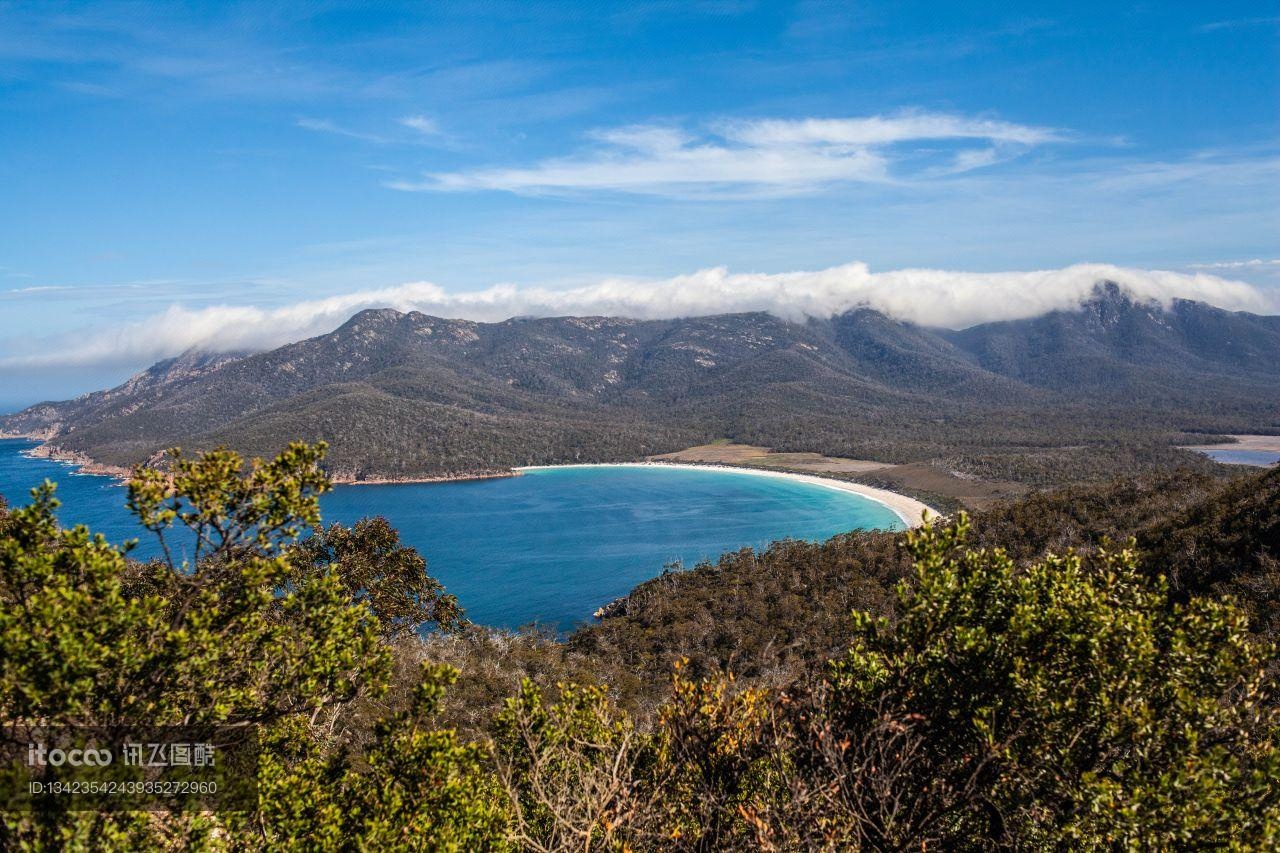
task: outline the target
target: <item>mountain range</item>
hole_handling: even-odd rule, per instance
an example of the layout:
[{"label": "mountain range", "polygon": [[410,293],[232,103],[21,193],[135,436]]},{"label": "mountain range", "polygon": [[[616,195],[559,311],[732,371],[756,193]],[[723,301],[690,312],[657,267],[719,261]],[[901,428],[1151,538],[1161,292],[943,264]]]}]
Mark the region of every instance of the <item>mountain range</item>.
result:
[{"label": "mountain range", "polygon": [[484,324],[384,309],[363,310],[331,333],[257,354],[191,352],[156,364],[119,387],[67,401],[43,403],[0,419],[0,433],[41,438],[49,453],[121,468],[148,461],[172,445],[195,449],[224,444],[251,455],[270,455],[291,439],[327,440],[333,475],[346,480],[481,475],[527,464],[635,459],[721,438],[774,447],[896,462],[927,462],[974,474],[1051,482],[1061,469],[1103,449],[1129,459],[1164,457],[1189,434],[1280,430],[1280,317],[1225,311],[1199,302],[1143,303],[1108,281],[1076,309],[956,331],[915,326],[866,308],[797,323],[760,312],[650,321],[603,317],[520,318]]}]

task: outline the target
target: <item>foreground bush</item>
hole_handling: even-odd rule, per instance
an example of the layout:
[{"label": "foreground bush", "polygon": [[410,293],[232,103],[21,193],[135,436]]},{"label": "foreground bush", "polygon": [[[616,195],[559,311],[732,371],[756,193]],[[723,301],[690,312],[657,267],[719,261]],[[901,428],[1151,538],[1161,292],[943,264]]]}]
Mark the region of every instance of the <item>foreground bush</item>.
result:
[{"label": "foreground bush", "polygon": [[852,649],[832,665],[828,682],[795,717],[799,787],[811,816],[827,837],[877,848],[1002,844],[1062,846],[1254,846],[1275,840],[1280,815],[1280,762],[1267,661],[1271,651],[1250,639],[1244,615],[1231,604],[1201,599],[1171,604],[1164,583],[1143,580],[1132,552],[1100,552],[1087,564],[1075,556],[1049,558],[1020,572],[1002,551],[965,551],[966,522],[913,537],[918,581],[900,588],[900,619],[894,624],[860,615]]},{"label": "foreground bush", "polygon": [[[1199,599],[1173,604],[1163,583],[1144,580],[1130,551],[1102,552],[1087,563],[1074,556],[1049,558],[1020,571],[1003,552],[966,550],[967,521],[912,536],[917,578],[900,586],[897,621],[856,614],[855,640],[845,656],[831,663],[825,681],[770,694],[737,686],[727,677],[692,683],[676,672],[672,695],[644,744],[609,749],[609,739],[575,737],[577,722],[506,747],[521,766],[573,766],[571,790],[609,789],[613,794],[596,830],[598,840],[628,839],[642,846],[696,849],[918,849],[1207,846],[1257,850],[1275,844],[1280,830],[1280,766],[1267,649],[1249,637],[1244,615],[1229,603]],[[507,711],[541,726],[566,714],[562,706],[543,707],[536,696],[513,703]],[[548,790],[547,778],[528,778],[516,790],[515,800]],[[596,707],[588,717],[593,732],[608,731],[607,715]],[[556,825],[555,809],[543,803],[542,827]],[[597,754],[594,775],[581,765]],[[632,768],[632,776],[617,782],[619,768]]]}]

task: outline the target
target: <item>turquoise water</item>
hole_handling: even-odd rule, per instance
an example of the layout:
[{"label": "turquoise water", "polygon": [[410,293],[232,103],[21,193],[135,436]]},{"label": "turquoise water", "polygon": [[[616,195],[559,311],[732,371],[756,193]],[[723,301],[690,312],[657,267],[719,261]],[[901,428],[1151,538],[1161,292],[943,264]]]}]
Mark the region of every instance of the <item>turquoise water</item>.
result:
[{"label": "turquoise water", "polygon": [[[660,573],[664,563],[680,559],[686,566],[746,546],[758,547],[785,537],[818,541],[854,529],[902,529],[902,523],[890,509],[858,495],[796,481],[722,471],[608,466],[535,470],[514,478],[452,483],[340,486],[321,499],[325,520],[351,524],[363,516],[384,515],[427,560],[430,572],[458,597],[472,620],[485,625],[516,627],[536,621],[563,631],[589,619],[595,608],[627,592],[638,583]],[[25,503],[30,488],[47,477],[58,483],[63,524],[83,523],[115,543],[141,535],[136,555],[148,558],[159,550],[125,510],[125,490],[110,478],[77,474],[66,464],[21,456],[34,442],[0,439],[0,493],[12,504]]]}]

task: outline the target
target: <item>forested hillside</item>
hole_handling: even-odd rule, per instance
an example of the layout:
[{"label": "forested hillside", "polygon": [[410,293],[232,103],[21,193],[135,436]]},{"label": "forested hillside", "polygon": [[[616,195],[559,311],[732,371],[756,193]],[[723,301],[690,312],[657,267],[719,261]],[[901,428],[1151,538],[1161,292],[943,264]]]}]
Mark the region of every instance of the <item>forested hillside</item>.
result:
[{"label": "forested hillside", "polygon": [[466,623],[464,607],[427,574],[428,565],[378,519],[294,538],[318,519],[323,449],[296,444],[276,460],[246,468],[226,451],[143,472],[129,486],[130,507],[157,534],[184,525],[209,533],[195,565],[141,564],[83,530],[59,530],[48,488],[27,507],[0,510],[0,723],[13,739],[34,724],[150,722],[250,726],[261,734],[248,805],[239,809],[78,809],[69,797],[0,791],[0,847],[19,849],[200,847],[210,849],[706,850],[1273,847],[1280,839],[1280,697],[1274,688],[1277,566],[1280,555],[1280,469],[1226,480],[1187,472],[1046,493],[978,515],[909,534],[850,534],[819,544],[788,542],[663,575],[637,588],[615,615],[566,639],[486,630]]},{"label": "forested hillside", "polygon": [[[894,585],[912,576],[912,562],[901,534],[853,533],[820,544],[780,541],[761,553],[747,549],[682,572],[664,574],[642,584],[612,609],[612,615],[573,634],[567,647],[614,663],[621,677],[652,685],[681,656],[696,675],[727,670],[747,679],[785,680],[811,671],[848,643],[852,626],[847,617],[854,609],[889,616],[895,611]],[[1280,640],[1280,468],[1231,480],[1183,471],[1038,493],[972,517],[971,543],[980,547],[1001,548],[1022,565],[1052,553],[1094,553],[1105,546],[1120,547],[1134,540],[1145,574],[1166,576],[1174,598],[1232,595],[1252,617],[1254,632],[1268,640]]]},{"label": "forested hillside", "polygon": [[330,473],[345,479],[486,473],[526,464],[629,460],[722,438],[776,448],[892,462],[919,462],[974,475],[1043,485],[1196,462],[1174,446],[1196,433],[1280,431],[1280,319],[1224,311],[1179,300],[1168,309],[1134,302],[1116,285],[1104,285],[1078,310],[952,332],[915,327],[863,308],[824,321],[790,322],[762,313],[658,321],[594,318],[516,319],[489,325],[379,309],[362,312],[333,333],[248,357],[190,355],[157,365],[120,388],[64,403],[43,404],[0,420],[0,431],[48,439],[52,448],[127,468],[173,445],[204,448],[223,444],[252,455],[270,456],[292,438],[328,441]]}]

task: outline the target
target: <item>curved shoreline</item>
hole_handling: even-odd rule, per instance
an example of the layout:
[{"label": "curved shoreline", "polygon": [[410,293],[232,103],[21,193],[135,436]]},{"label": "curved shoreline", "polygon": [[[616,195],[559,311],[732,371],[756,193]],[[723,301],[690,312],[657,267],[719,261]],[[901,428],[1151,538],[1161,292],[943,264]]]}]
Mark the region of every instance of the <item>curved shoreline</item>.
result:
[{"label": "curved shoreline", "polygon": [[855,494],[886,507],[898,517],[908,529],[920,527],[924,522],[925,514],[930,518],[940,517],[940,513],[922,502],[896,492],[856,483],[809,474],[735,466],[714,464],[651,462],[626,462],[622,463],[594,463],[524,466],[513,469],[519,474],[525,471],[582,468],[621,467],[662,468],[707,471],[719,471],[766,477],[782,478]]},{"label": "curved shoreline", "polygon": [[[357,480],[339,476],[332,477],[332,485],[389,485],[423,483],[442,483],[505,478],[519,475],[525,471],[601,467],[616,467],[665,468],[736,473],[755,476],[782,478],[855,494],[886,507],[909,529],[920,527],[926,518],[938,518],[942,515],[927,504],[899,493],[862,484],[804,473],[711,463],[644,461],[640,462],[591,463],[521,466],[502,471],[422,477],[375,477]],[[110,477],[122,483],[128,480],[130,470],[99,463],[78,452],[61,450],[46,441],[25,451],[23,455],[44,458],[73,467],[76,474]]]}]

